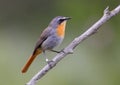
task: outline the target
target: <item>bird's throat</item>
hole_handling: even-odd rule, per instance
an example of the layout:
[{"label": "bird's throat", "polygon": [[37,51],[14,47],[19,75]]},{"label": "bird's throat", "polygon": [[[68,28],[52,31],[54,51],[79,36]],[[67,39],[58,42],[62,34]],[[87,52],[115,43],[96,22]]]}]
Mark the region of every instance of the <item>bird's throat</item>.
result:
[{"label": "bird's throat", "polygon": [[65,33],[65,31],[66,21],[63,22],[59,25],[58,26],[56,30],[57,30],[57,35],[61,37],[64,37]]}]

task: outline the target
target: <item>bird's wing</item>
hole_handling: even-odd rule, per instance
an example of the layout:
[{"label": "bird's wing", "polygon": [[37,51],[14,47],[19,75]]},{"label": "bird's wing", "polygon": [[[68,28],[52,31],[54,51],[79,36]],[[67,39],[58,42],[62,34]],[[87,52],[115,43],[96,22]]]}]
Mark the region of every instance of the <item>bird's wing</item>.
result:
[{"label": "bird's wing", "polygon": [[50,31],[53,29],[49,28],[46,28],[42,33],[39,38],[35,46],[33,53],[34,54],[37,49],[40,48],[41,48],[42,43],[47,39],[50,34]]}]

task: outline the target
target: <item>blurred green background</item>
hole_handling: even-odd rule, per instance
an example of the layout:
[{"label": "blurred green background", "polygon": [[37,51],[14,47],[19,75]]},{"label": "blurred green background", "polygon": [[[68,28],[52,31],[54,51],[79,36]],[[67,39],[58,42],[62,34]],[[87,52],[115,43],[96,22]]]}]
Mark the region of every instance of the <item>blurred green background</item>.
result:
[{"label": "blurred green background", "polygon": [[[81,34],[85,31],[101,17],[105,8],[109,6],[111,10],[120,4],[118,0],[61,0],[0,0],[0,85],[23,85],[29,81],[33,75],[37,73],[46,63],[43,55],[39,55],[30,68],[26,74],[22,74],[21,71],[22,66],[24,65],[27,59],[31,54],[35,45],[37,39],[44,28],[48,25],[52,18],[60,15],[63,16],[68,16],[73,18],[67,23],[66,34],[65,38],[62,44],[59,48],[56,48],[57,51],[67,46],[73,39]],[[120,14],[119,14],[104,24],[96,34],[90,37],[82,43],[74,50],[74,54],[69,55],[65,58],[53,69],[38,82],[37,85],[120,85]],[[55,53],[47,52],[47,55],[50,59],[57,54]]]}]

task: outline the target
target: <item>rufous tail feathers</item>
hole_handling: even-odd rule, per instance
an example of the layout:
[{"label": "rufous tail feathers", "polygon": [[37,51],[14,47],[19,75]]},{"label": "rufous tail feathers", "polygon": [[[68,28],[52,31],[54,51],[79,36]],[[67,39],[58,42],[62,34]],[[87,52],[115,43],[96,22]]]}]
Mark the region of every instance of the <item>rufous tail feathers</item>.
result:
[{"label": "rufous tail feathers", "polygon": [[43,51],[39,49],[37,49],[33,55],[28,58],[30,59],[28,59],[26,64],[24,66],[21,71],[23,73],[27,72],[28,69],[33,61],[37,56],[39,54]]}]

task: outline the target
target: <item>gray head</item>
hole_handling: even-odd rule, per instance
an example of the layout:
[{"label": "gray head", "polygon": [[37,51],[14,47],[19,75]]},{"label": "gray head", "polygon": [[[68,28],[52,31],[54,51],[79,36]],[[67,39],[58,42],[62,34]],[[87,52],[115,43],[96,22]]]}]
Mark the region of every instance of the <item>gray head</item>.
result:
[{"label": "gray head", "polygon": [[72,18],[69,17],[58,16],[56,17],[50,22],[49,26],[56,27],[63,22],[68,20]]}]

